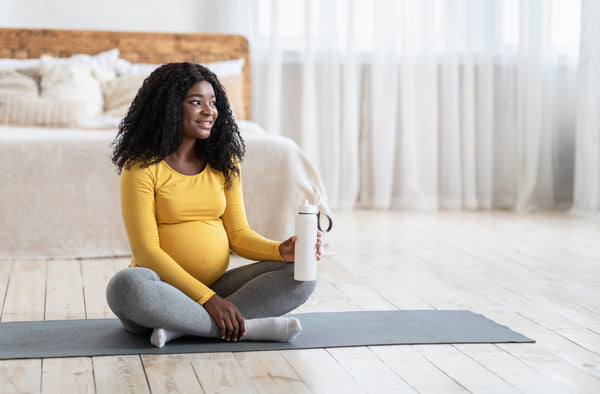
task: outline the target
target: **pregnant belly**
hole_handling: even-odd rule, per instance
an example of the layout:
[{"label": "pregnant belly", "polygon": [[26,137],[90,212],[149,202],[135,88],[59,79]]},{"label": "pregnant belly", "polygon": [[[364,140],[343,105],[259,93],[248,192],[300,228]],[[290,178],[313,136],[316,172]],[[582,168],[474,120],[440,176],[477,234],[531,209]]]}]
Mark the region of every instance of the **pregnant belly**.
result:
[{"label": "pregnant belly", "polygon": [[161,248],[167,253],[185,270],[201,282],[209,286],[215,281],[227,270],[229,262],[229,246],[226,232],[220,219],[211,221],[200,221],[171,224],[163,224],[158,227]]}]

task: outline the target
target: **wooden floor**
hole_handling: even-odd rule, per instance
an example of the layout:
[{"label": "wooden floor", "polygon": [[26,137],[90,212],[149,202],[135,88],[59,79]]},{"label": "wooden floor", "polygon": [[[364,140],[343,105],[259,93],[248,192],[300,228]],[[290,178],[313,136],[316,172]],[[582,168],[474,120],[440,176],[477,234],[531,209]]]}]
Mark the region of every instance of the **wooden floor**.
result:
[{"label": "wooden floor", "polygon": [[[0,392],[86,393],[194,393],[198,392],[271,393],[319,392],[324,393],[480,392],[503,393],[600,393],[600,223],[559,213],[518,214],[507,212],[480,213],[466,212],[420,213],[369,211],[336,214],[334,232],[328,236],[329,253],[320,264],[317,291],[298,312],[325,311],[409,309],[468,309],[482,314],[536,340],[536,344],[383,346],[264,352],[19,360],[0,361]],[[116,259],[0,261],[0,302],[1,321],[97,318],[113,317],[105,303],[104,286],[113,273],[127,265],[127,258]]]}]

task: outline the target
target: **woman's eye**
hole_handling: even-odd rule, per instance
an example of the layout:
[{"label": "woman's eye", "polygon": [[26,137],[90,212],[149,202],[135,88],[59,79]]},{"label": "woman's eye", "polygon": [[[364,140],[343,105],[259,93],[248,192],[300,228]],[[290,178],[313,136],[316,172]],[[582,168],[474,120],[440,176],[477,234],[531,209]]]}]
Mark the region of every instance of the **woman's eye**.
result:
[{"label": "woman's eye", "polygon": [[191,104],[195,106],[199,106],[208,105],[211,107],[216,107],[217,104],[216,101],[214,101],[204,104],[202,101],[198,100],[191,100],[190,103]]}]

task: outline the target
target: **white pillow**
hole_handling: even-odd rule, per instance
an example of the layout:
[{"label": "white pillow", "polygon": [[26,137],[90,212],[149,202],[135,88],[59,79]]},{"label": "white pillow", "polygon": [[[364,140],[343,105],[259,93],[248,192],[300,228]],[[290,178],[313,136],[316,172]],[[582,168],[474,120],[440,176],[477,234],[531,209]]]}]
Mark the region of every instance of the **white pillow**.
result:
[{"label": "white pillow", "polygon": [[0,93],[7,94],[25,96],[38,96],[38,85],[34,79],[15,70],[0,70]]},{"label": "white pillow", "polygon": [[[58,62],[75,63],[86,65],[96,70],[110,71],[115,74],[120,54],[118,47],[110,50],[99,53],[95,55],[77,54],[64,58],[55,58]],[[40,58],[26,59],[0,58],[0,70],[8,70],[37,69],[40,64]]]},{"label": "white pillow", "polygon": [[125,59],[120,58],[115,66],[115,70],[118,76],[133,75],[145,74],[147,75],[163,64],[134,63],[132,63]]},{"label": "white pillow", "polygon": [[68,58],[57,58],[58,61],[70,63],[75,63],[85,65],[95,70],[110,71],[108,72],[114,73],[113,78],[116,76],[116,70],[120,53],[118,47],[110,50],[102,52],[92,56],[85,54],[76,54]]},{"label": "white pillow", "polygon": [[238,59],[202,64],[215,73],[219,77],[225,77],[234,75],[238,75],[242,74],[243,67],[245,63],[245,58],[240,58]]},{"label": "white pillow", "polygon": [[65,62],[58,61],[50,56],[45,55],[41,57],[39,72],[40,72],[40,97],[79,101],[85,103],[85,116],[94,116],[103,112],[103,96],[100,84],[93,71],[90,67],[82,64]]},{"label": "white pillow", "polygon": [[[219,77],[224,77],[234,75],[242,74],[243,67],[245,63],[245,58],[241,58],[237,59],[207,63],[202,63]],[[115,69],[118,75],[149,74],[163,64],[132,63],[124,59],[119,59],[116,65]]]},{"label": "white pillow", "polygon": [[0,70],[9,70],[31,68],[35,68],[39,66],[40,59],[20,59],[4,58],[0,58]]}]

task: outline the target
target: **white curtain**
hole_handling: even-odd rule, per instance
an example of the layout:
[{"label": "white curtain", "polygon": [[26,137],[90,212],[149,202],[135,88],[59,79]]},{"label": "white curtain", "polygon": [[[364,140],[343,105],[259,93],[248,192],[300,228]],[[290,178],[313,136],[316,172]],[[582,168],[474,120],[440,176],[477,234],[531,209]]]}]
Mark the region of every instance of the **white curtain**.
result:
[{"label": "white curtain", "polygon": [[579,98],[577,108],[576,159],[575,166],[574,211],[581,212],[600,212],[600,48],[598,44],[600,40],[600,2],[593,0],[583,0],[582,5],[581,38],[581,48],[579,74]]},{"label": "white curtain", "polygon": [[[577,65],[577,47],[558,46],[555,32],[565,20],[564,10],[556,8],[560,0],[229,0],[219,2],[219,25],[222,31],[245,34],[250,40],[253,72],[253,119],[270,131],[292,137],[306,152],[322,173],[331,207],[348,210],[355,207],[413,209],[475,209],[508,208],[518,210],[556,208],[570,205],[573,199],[574,137]],[[578,1],[561,1],[571,7]]]}]

